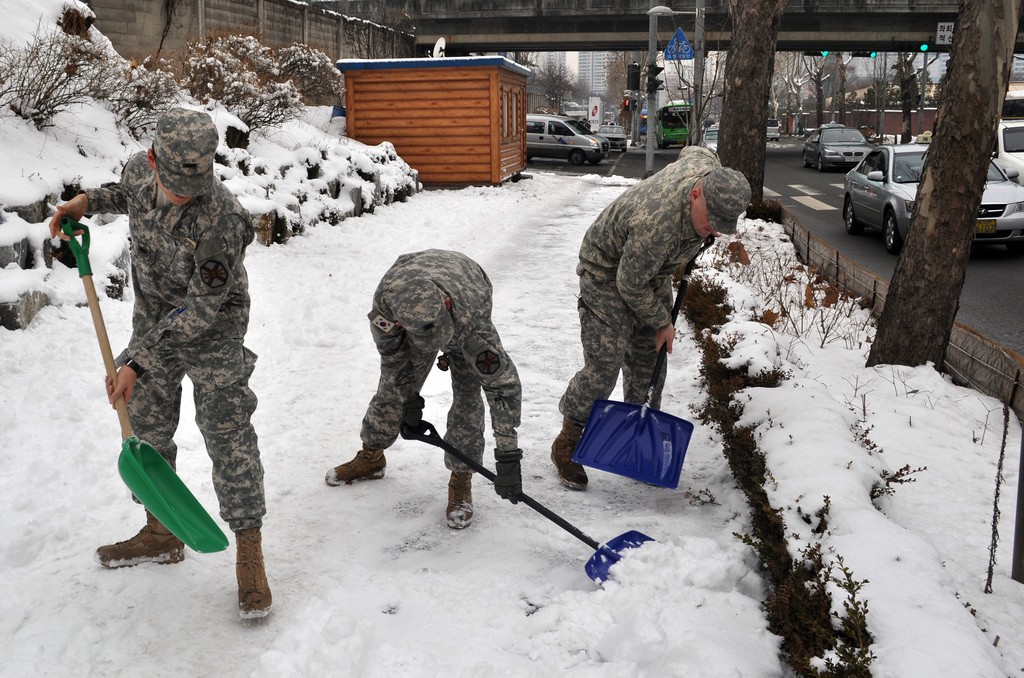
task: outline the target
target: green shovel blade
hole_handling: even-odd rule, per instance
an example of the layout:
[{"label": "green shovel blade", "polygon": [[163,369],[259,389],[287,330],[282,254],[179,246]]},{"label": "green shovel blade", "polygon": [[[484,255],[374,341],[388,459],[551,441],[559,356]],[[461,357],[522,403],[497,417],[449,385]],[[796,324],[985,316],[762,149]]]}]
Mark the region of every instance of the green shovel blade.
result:
[{"label": "green shovel blade", "polygon": [[170,531],[192,549],[201,553],[219,552],[227,548],[229,542],[223,532],[162,456],[150,445],[134,436],[123,440],[122,450],[118,460],[118,470],[122,479],[138,500]]}]

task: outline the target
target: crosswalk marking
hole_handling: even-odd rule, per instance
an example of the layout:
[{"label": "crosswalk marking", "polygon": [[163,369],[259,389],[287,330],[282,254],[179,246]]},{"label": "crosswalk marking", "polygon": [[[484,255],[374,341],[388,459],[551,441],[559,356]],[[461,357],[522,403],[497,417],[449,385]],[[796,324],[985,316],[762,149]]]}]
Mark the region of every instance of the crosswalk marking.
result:
[{"label": "crosswalk marking", "polygon": [[[763,194],[766,199],[778,199],[787,197],[811,209],[819,211],[837,211],[838,207],[831,206],[814,197],[823,195],[821,191],[804,185],[796,184],[786,185],[787,194],[780,193],[763,186]],[[837,189],[837,192],[841,194],[845,186],[845,183],[830,183],[830,187]],[[801,193],[805,195],[791,195],[794,193]]]},{"label": "crosswalk marking", "polygon": [[821,192],[815,189],[802,185],[789,185],[789,188],[798,191],[807,195],[821,195]]},{"label": "crosswalk marking", "polygon": [[812,209],[822,211],[836,211],[838,208],[829,205],[815,198],[808,196],[794,196],[792,199]]}]

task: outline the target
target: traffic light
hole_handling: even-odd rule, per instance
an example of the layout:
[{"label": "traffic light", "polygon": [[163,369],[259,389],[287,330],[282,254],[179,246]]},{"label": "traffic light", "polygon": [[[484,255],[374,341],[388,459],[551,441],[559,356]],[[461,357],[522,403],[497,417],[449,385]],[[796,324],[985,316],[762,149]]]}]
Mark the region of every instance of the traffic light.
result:
[{"label": "traffic light", "polygon": [[626,89],[634,91],[638,91],[640,88],[640,74],[641,70],[638,63],[632,63],[627,66],[627,85]]},{"label": "traffic light", "polygon": [[804,56],[816,57],[820,56],[823,57],[827,57],[831,53],[827,50],[813,50],[809,51],[802,52]]},{"label": "traffic light", "polygon": [[876,51],[856,51],[852,52],[852,56],[857,57],[861,57],[874,58],[878,55]]},{"label": "traffic light", "polygon": [[927,52],[929,50],[930,46],[928,42],[924,42],[919,45],[919,51],[923,52]]},{"label": "traffic light", "polygon": [[647,92],[651,93],[656,92],[659,88],[661,83],[657,76],[664,70],[664,68],[655,64],[649,64],[648,67]]}]

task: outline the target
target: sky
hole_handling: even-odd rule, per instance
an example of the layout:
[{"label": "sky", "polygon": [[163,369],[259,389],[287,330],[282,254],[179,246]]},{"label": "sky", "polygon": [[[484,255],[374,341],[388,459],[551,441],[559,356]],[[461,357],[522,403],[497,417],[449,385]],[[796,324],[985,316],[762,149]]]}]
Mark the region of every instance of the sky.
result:
[{"label": "sky", "polygon": [[[581,238],[598,213],[636,180],[550,173],[531,165],[524,180],[499,186],[427,191],[333,226],[319,222],[279,246],[251,245],[246,259],[253,307],[246,345],[260,356],[251,384],[260,401],[253,422],[260,439],[268,506],[262,535],[274,612],[260,623],[243,622],[237,617],[233,546],[212,555],[188,551],[183,563],[105,570],[93,561],[95,547],[134,535],[144,518],[115,471],[121,432],[103,391],[103,367],[80,277],[70,268],[0,271],[0,300],[35,288],[53,299],[24,330],[0,330],[0,606],[0,676],[194,676],[633,677],[772,678],[787,675],[761,606],[766,590],[753,551],[737,537],[752,531],[747,504],[731,478],[718,432],[696,418],[705,396],[692,329],[681,317],[661,409],[695,423],[678,488],[657,487],[593,468],[585,493],[562,488],[548,458],[559,427],[558,398],[581,363],[575,267]],[[1024,589],[1010,575],[1021,429],[995,400],[955,385],[929,367],[864,366],[873,323],[855,303],[833,307],[804,304],[807,279],[779,225],[743,218],[738,232],[701,257],[697,273],[724,285],[734,311],[721,333],[733,345],[729,365],[754,371],[781,369],[790,376],[777,388],[746,390],[737,396],[769,469],[766,491],[785,519],[793,556],[819,542],[829,563],[843,563],[862,584],[876,678],[998,677],[1024,674]],[[583,571],[593,549],[529,507],[500,500],[484,478],[474,479],[475,518],[470,528],[454,532],[443,522],[448,475],[439,448],[400,439],[388,452],[385,478],[329,488],[323,474],[357,452],[361,419],[378,381],[378,361],[366,318],[374,287],[399,254],[430,248],[459,250],[479,261],[494,283],[494,322],[523,380],[523,491],[600,543],[635,529],[653,538],[612,567],[610,581],[596,584]],[[55,128],[41,132],[0,111],[0,202],[78,178],[85,184],[107,182],[139,144],[122,135],[98,103],[60,115]],[[378,151],[341,136],[327,109],[310,109],[304,118],[255,141],[250,154],[276,168],[300,163],[310,146],[328,150],[332,172],[369,161]],[[187,383],[177,441],[179,476],[215,517],[210,470]],[[253,210],[285,209],[311,190],[302,173],[278,172],[269,184],[218,165],[230,188]],[[98,283],[113,271],[128,231],[122,218],[91,220],[91,262]],[[131,291],[121,300],[100,296],[103,318],[116,354],[129,341]],[[425,417],[442,431],[452,393],[446,373],[434,370],[424,387]],[[27,223],[4,207],[0,246],[19,233],[41,248],[47,223]],[[905,465],[916,472],[873,502],[870,488]],[[985,592],[999,472],[998,534],[991,594]],[[829,498],[829,530],[817,536],[799,516],[817,513]],[[724,247],[735,238],[750,252],[750,266],[729,263]],[[397,184],[409,176],[403,162],[389,162],[382,181]],[[783,307],[790,318],[770,327],[757,319]],[[834,611],[842,614],[844,595],[832,584]],[[308,198],[302,216],[315,222]]]}]

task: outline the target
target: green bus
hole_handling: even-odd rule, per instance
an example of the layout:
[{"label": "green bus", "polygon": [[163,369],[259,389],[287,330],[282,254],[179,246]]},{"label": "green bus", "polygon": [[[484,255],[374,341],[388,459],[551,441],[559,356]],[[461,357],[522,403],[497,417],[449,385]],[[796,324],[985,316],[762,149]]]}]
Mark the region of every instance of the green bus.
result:
[{"label": "green bus", "polygon": [[656,131],[658,148],[662,149],[672,145],[686,145],[688,138],[688,130],[690,125],[692,110],[692,106],[688,101],[678,100],[669,102],[659,108],[656,114],[657,124]]}]

